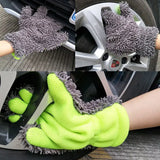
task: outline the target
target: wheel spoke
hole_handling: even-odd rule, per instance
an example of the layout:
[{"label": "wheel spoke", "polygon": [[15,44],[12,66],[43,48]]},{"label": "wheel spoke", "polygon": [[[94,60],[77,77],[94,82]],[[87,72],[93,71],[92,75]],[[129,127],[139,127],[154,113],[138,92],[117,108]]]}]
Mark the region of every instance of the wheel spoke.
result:
[{"label": "wheel spoke", "polygon": [[87,28],[89,32],[90,32],[96,43],[98,47],[99,48],[103,49],[104,51],[106,47],[105,46],[105,34],[103,25],[101,15],[100,16],[101,11],[100,9],[95,11],[97,12],[95,13],[94,14],[92,10],[90,10],[84,11],[83,14],[79,15],[77,13],[77,22],[78,20],[81,22],[78,22],[81,27],[83,26],[83,27]]},{"label": "wheel spoke", "polygon": [[147,65],[145,64],[138,64],[134,63],[130,63],[125,66],[123,66],[123,69],[127,69],[131,71],[147,71]]},{"label": "wheel spoke", "polygon": [[98,65],[94,65],[91,70],[92,71],[101,71],[103,69],[101,64],[96,64]]},{"label": "wheel spoke", "polygon": [[97,76],[98,75],[100,80],[101,80],[103,86],[107,96],[114,96],[114,95],[108,81],[104,73],[105,72],[97,72]]},{"label": "wheel spoke", "polygon": [[88,66],[92,66],[95,65],[100,64],[100,60],[99,59],[96,55],[92,54],[88,54],[80,52],[76,52],[76,57],[75,62],[76,68],[84,67]]}]

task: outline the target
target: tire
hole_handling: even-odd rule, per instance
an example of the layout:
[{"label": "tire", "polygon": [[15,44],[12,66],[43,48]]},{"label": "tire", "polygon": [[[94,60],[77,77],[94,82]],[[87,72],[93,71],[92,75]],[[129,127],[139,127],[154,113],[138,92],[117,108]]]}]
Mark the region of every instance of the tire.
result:
[{"label": "tire", "polygon": [[[148,26],[157,26],[156,23],[154,16],[151,9],[146,1],[147,0],[125,0],[136,13],[139,14],[139,15],[143,20],[147,27]],[[76,0],[76,11],[78,12],[90,6],[101,3],[108,2],[114,2],[118,3],[122,1],[123,0]],[[156,55],[150,59],[149,69],[147,70],[152,71],[156,70],[156,68],[158,57],[158,51],[156,51]]]},{"label": "tire", "polygon": [[[123,100],[123,102],[127,101],[138,96],[143,94],[147,92],[151,89],[151,87],[153,84],[158,74],[157,72],[135,72],[135,74],[131,82],[128,86],[127,89],[126,89],[124,94],[121,99]],[[145,78],[145,82],[144,80]]]}]

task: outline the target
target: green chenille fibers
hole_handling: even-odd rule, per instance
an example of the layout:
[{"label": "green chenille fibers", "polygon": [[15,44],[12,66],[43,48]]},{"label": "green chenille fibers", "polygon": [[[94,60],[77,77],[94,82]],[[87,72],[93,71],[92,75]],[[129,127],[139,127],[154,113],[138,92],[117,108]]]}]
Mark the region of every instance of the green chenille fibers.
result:
[{"label": "green chenille fibers", "polygon": [[129,119],[124,107],[117,103],[116,103],[111,106],[104,109],[103,110],[91,115],[87,114],[81,114],[76,110],[74,106],[72,97],[63,84],[55,74],[50,74],[47,79],[48,84],[49,92],[51,96],[54,101],[54,104],[50,104],[46,109],[41,115],[37,121],[40,127],[41,128],[34,127],[29,129],[26,133],[26,138],[27,142],[34,146],[51,149],[65,149],[69,150],[80,149],[90,145],[97,147],[107,147],[111,146],[113,147],[118,146],[123,143],[126,138],[128,134],[129,128]]},{"label": "green chenille fibers", "polygon": [[[121,12],[120,5],[118,5],[115,10],[115,12],[119,15],[121,15]],[[135,22],[139,21],[139,18],[136,16],[134,16],[134,18]]]},{"label": "green chenille fibers", "polygon": [[17,97],[10,100],[9,99],[8,105],[9,109],[14,113],[16,114],[14,115],[10,115],[8,118],[10,122],[14,123],[18,121],[23,113],[24,113],[27,108],[28,105],[32,97],[32,92],[31,94],[28,90],[24,89],[21,89],[19,92],[19,94],[20,98],[17,98]]},{"label": "green chenille fibers", "polygon": [[116,13],[119,15],[121,15],[120,5],[119,4],[116,8]]},{"label": "green chenille fibers", "polygon": [[12,53],[13,58],[16,60],[20,60],[21,58],[16,56],[15,53]]}]

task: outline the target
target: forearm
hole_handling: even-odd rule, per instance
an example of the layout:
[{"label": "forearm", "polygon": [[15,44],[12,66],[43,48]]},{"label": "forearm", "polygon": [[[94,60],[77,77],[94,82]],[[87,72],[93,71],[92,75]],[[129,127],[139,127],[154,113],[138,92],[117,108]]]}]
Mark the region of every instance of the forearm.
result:
[{"label": "forearm", "polygon": [[14,52],[14,50],[10,43],[4,40],[2,41],[0,41],[0,57],[3,56],[10,54]]},{"label": "forearm", "polygon": [[160,50],[160,33],[157,37],[156,42],[156,49],[159,50]]},{"label": "forearm", "polygon": [[156,89],[156,90],[149,92],[133,99],[126,102],[122,104],[125,108],[128,114],[130,122],[130,130],[142,129],[146,128],[150,128],[160,126],[160,89]]}]

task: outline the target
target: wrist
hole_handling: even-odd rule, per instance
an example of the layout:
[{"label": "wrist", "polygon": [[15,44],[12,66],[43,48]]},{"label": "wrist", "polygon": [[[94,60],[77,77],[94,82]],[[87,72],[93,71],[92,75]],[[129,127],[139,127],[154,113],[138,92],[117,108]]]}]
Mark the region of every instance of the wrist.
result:
[{"label": "wrist", "polygon": [[117,123],[119,127],[118,128],[117,133],[117,137],[116,137],[114,142],[112,146],[115,147],[121,145],[126,139],[128,135],[129,131],[129,125],[130,127],[129,121],[129,117],[127,112],[125,108],[121,105],[117,103],[113,104],[115,105],[114,107],[116,110],[118,118],[118,122]]},{"label": "wrist", "polygon": [[156,54],[156,43],[157,37],[159,33],[159,32],[158,28],[154,27],[140,27],[139,33],[140,35],[139,40],[137,44],[137,48],[136,53],[141,56],[145,57],[149,57],[157,55]]},{"label": "wrist", "polygon": [[156,41],[155,48],[158,50],[160,50],[160,34],[158,34]]},{"label": "wrist", "polygon": [[5,40],[1,41],[0,42],[0,47],[1,45],[0,50],[0,56],[2,56],[10,54],[14,52],[14,49],[11,43]]},{"label": "wrist", "polygon": [[26,48],[26,46],[30,38],[30,36],[25,30],[21,30],[16,32],[6,34],[4,38],[4,40],[8,42],[12,47],[14,50],[15,51],[11,52],[12,53],[14,52],[15,54],[15,56],[20,57],[21,57],[26,53],[24,52],[29,51]]},{"label": "wrist", "polygon": [[95,124],[97,125],[94,125],[94,136],[92,140],[91,145],[95,146],[96,147],[115,147],[120,145],[124,142],[128,135],[129,129],[129,120],[128,115],[124,107],[118,103],[116,103],[111,106],[106,108],[103,110],[96,113],[97,122]]}]

